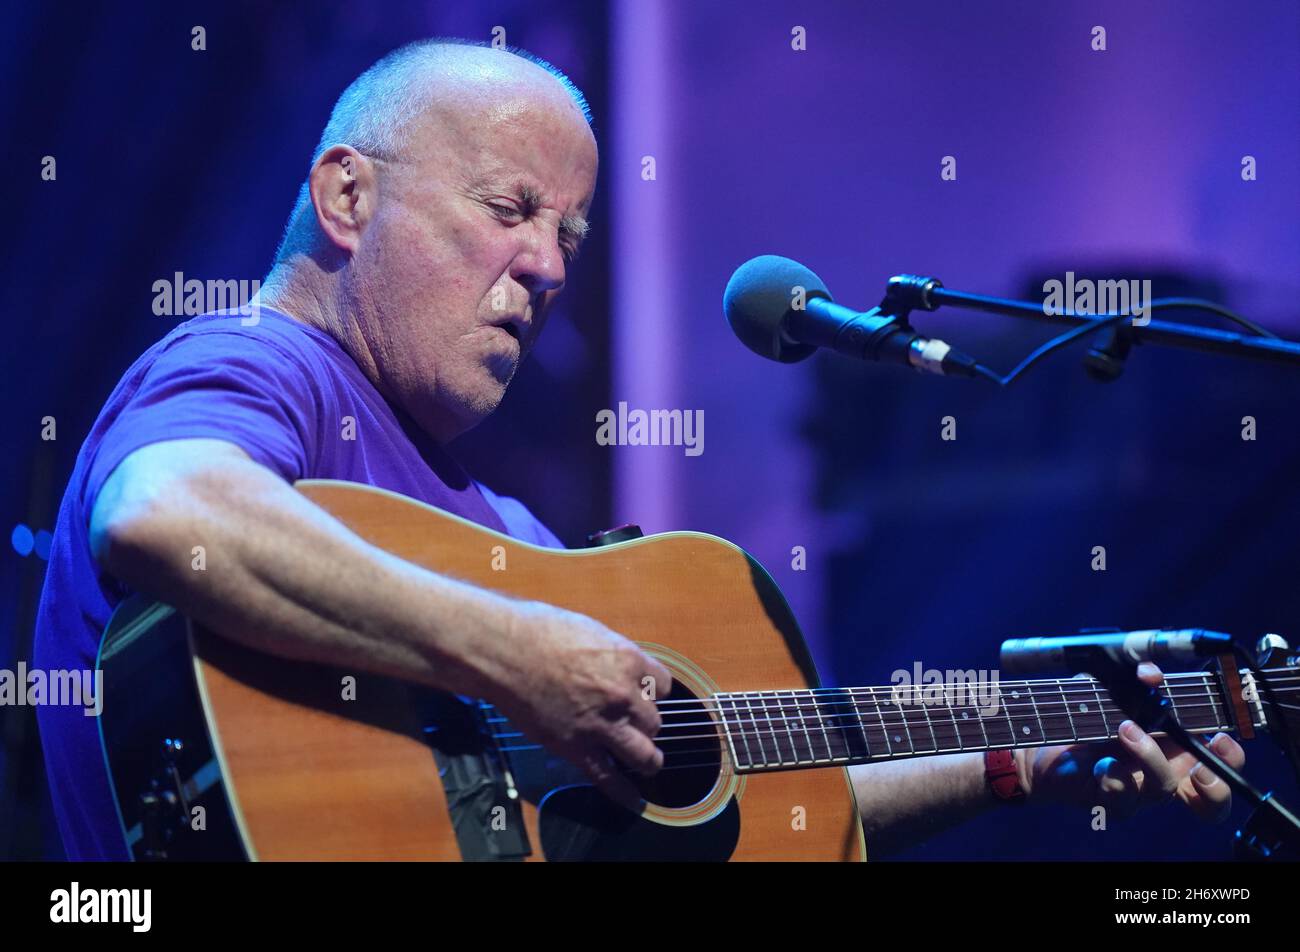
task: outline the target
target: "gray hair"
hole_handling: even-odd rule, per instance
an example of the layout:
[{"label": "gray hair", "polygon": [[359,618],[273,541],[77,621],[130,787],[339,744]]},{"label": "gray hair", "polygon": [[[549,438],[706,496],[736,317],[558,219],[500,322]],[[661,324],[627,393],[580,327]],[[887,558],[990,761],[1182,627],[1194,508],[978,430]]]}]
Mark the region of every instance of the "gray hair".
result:
[{"label": "gray hair", "polygon": [[[385,55],[354,80],[338,98],[311,158],[308,175],[301,187],[274,260],[276,265],[298,252],[311,252],[317,235],[311,224],[310,170],[327,149],[340,142],[351,146],[363,154],[391,160],[400,155],[409,142],[411,121],[419,116],[428,105],[427,76],[445,50],[456,47],[491,48],[491,43],[454,38],[433,38],[407,44]],[[545,60],[519,47],[499,47],[502,53],[511,54],[539,66],[556,78],[574,101],[589,126],[593,115],[582,92],[562,71]]]}]

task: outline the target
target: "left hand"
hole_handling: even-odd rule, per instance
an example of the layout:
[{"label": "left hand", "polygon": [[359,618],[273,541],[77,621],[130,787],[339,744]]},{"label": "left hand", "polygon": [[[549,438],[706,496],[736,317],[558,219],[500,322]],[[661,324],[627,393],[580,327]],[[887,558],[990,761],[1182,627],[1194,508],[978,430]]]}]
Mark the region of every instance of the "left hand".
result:
[{"label": "left hand", "polygon": [[[1129,816],[1140,807],[1180,799],[1196,816],[1208,822],[1221,822],[1231,809],[1231,790],[1223,780],[1168,738],[1152,738],[1130,719],[1120,724],[1118,741],[1049,747],[1015,751],[1022,786],[1031,801],[1067,802],[1087,807],[1099,805],[1120,816]],[[1234,739],[1220,731],[1209,744],[1213,751],[1236,770],[1246,761],[1244,751]],[[1137,671],[1142,681],[1155,687],[1163,681],[1163,675],[1155,664],[1143,663]]]}]

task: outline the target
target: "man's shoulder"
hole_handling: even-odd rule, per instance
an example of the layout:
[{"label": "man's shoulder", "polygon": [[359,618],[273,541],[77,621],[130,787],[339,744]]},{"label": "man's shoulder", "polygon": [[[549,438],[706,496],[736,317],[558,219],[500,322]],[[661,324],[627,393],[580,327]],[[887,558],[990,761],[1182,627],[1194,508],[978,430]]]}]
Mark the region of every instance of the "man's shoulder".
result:
[{"label": "man's shoulder", "polygon": [[146,353],[157,356],[180,347],[197,349],[210,348],[252,353],[273,352],[307,359],[339,350],[337,343],[328,334],[273,309],[262,307],[246,312],[235,310],[210,312],[190,319],[174,327]]}]

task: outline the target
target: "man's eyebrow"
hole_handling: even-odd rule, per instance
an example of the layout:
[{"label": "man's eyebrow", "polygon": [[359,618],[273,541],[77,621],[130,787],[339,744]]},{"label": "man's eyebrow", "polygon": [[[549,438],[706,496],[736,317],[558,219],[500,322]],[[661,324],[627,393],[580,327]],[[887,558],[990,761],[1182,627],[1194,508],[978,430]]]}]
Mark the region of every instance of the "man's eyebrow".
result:
[{"label": "man's eyebrow", "polygon": [[559,228],[561,232],[569,235],[580,242],[586,238],[589,230],[589,224],[585,218],[580,215],[567,215],[562,217]]},{"label": "man's eyebrow", "polygon": [[[558,229],[561,233],[580,242],[586,238],[590,229],[589,223],[584,216],[577,214],[563,215]],[[537,209],[544,204],[540,192],[532,185],[528,183],[520,183],[514,188],[521,203],[529,209]]]}]

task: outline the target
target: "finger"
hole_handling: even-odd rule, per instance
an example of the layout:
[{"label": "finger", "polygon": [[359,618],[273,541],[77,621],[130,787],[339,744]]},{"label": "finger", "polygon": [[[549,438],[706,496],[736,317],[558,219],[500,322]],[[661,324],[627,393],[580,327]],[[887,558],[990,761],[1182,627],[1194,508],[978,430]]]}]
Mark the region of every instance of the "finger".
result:
[{"label": "finger", "polygon": [[1242,768],[1245,763],[1245,751],[1237,741],[1228,734],[1220,732],[1210,741],[1209,746],[1214,752],[1236,770]]},{"label": "finger", "polygon": [[664,665],[653,657],[649,657],[646,674],[654,679],[654,694],[652,700],[662,700],[668,698],[672,690],[672,675]]},{"label": "finger", "polygon": [[1203,764],[1198,763],[1189,774],[1195,795],[1188,800],[1188,806],[1196,816],[1207,822],[1214,823],[1222,822],[1231,811],[1231,788],[1211,770]]},{"label": "finger", "polygon": [[625,723],[615,727],[611,733],[608,742],[609,753],[619,762],[644,776],[651,776],[662,767],[664,759],[663,752],[655,745],[651,739],[631,725]]},{"label": "finger", "polygon": [[636,813],[641,813],[646,804],[635,787],[618,769],[612,758],[603,750],[579,755],[574,761],[583,771],[598,789],[614,802]]},{"label": "finger", "polygon": [[662,727],[662,718],[656,698],[660,697],[657,692],[657,686],[649,686],[651,690],[644,690],[633,698],[627,709],[627,715],[632,726],[646,737],[651,738],[657,736]]},{"label": "finger", "polygon": [[1139,785],[1132,771],[1124,767],[1116,757],[1103,757],[1094,764],[1093,774],[1098,786],[1100,804],[1120,817],[1127,817],[1136,811],[1139,798]]},{"label": "finger", "polygon": [[1149,686],[1157,686],[1162,683],[1164,677],[1160,668],[1155,664],[1151,662],[1143,662],[1137,666],[1137,677]]},{"label": "finger", "polygon": [[1130,719],[1120,725],[1119,735],[1127,754],[1136,761],[1143,774],[1140,793],[1142,801],[1150,803],[1160,802],[1172,798],[1178,790],[1178,778],[1174,769],[1155,740]]}]

